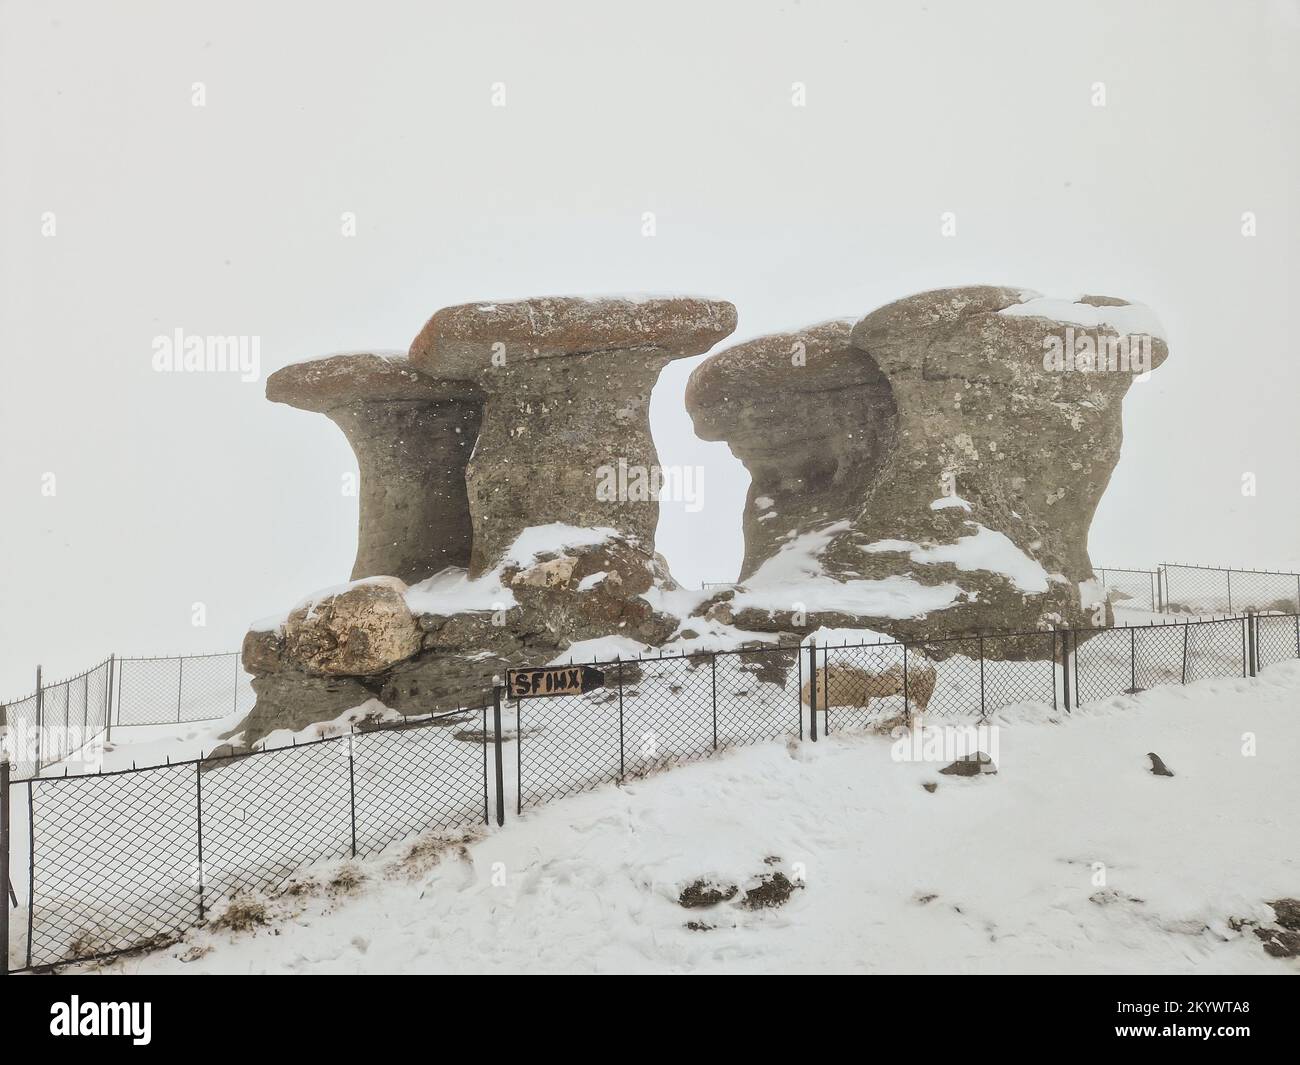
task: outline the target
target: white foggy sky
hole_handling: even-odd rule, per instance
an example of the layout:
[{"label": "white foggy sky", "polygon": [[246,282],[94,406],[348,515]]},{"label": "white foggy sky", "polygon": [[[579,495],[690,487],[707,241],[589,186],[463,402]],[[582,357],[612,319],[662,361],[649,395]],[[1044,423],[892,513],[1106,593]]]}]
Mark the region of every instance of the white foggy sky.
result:
[{"label": "white foggy sky", "polygon": [[[37,661],[57,678],[107,655],[235,649],[249,620],[284,610],[313,589],[346,580],[355,548],[356,500],[339,492],[352,452],[328,419],[266,402],[260,380],[151,371],[152,337],[169,332],[260,335],[264,374],[303,357],[352,348],[405,348],[434,309],[467,300],[601,292],[686,292],[730,298],[740,311],[735,340],[869,310],[911,292],[958,283],[1007,283],[1058,295],[1108,293],[1150,303],[1170,334],[1170,361],[1125,401],[1125,451],[1090,534],[1093,562],[1135,566],[1173,560],[1293,567],[1300,562],[1297,451],[1300,379],[1290,323],[1296,303],[1300,13],[1295,2],[680,3],[6,2],[0,3],[0,698],[27,692]],[[724,446],[697,442],[680,401],[693,359],[671,365],[656,391],[651,416],[663,463],[706,466],[703,511],[665,505],[658,545],[684,584],[735,576],[746,475]],[[339,236],[341,212],[357,212],[358,236]],[[939,236],[942,211],[957,212],[958,236]],[[793,81],[807,83],[807,107],[790,106]],[[657,213],[657,236],[641,237],[642,211]],[[1260,219],[1254,240],[1239,235],[1246,210]],[[1090,106],[1094,81],[1106,82],[1108,107]],[[43,211],[57,213],[57,237],[40,235]],[[1258,475],[1258,497],[1241,497],[1244,471]],[[189,104],[194,81],[206,83],[207,108]],[[491,84],[506,83],[507,107],[491,107]],[[207,604],[207,627],[190,625],[193,602]],[[41,496],[45,472],[57,474],[57,496]]]}]

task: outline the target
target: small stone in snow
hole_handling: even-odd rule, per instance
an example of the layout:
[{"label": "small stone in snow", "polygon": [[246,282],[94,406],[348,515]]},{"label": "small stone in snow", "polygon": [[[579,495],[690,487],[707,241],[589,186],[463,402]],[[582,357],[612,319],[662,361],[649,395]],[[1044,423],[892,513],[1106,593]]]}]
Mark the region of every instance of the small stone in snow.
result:
[{"label": "small stone in snow", "polygon": [[1148,757],[1152,762],[1150,771],[1153,775],[1171,777],[1175,775],[1167,767],[1159,756],[1153,752],[1149,752]]},{"label": "small stone in snow", "polygon": [[939,770],[941,774],[964,776],[973,776],[981,774],[997,774],[997,768],[990,756],[980,750],[971,754],[963,756],[948,766]]}]

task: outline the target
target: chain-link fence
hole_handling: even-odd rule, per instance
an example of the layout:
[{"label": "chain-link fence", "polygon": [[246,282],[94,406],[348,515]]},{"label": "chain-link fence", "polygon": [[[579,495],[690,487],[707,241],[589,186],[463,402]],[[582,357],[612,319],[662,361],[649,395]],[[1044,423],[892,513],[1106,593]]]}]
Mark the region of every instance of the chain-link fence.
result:
[{"label": "chain-link fence", "polygon": [[798,700],[800,661],[799,648],[777,648],[668,656],[601,664],[606,686],[578,697],[516,701],[518,811],[565,795],[702,758],[723,749],[802,733],[802,716]]},{"label": "chain-link fence", "polygon": [[1110,567],[1096,567],[1095,574],[1113,606],[1155,612],[1160,612],[1158,573],[1152,570]]},{"label": "chain-link fence", "polygon": [[434,716],[283,748],[111,773],[20,780],[5,788],[10,822],[18,822],[30,846],[21,870],[25,906],[16,910],[8,965],[17,970],[111,955],[167,943],[206,919],[220,919],[230,902],[250,893],[280,893],[294,874],[315,863],[372,855],[394,841],[431,829],[453,829],[488,820],[488,771],[485,709]]},{"label": "chain-link fence", "polygon": [[[370,854],[393,841],[424,830],[488,820],[490,783],[495,783],[497,823],[503,815],[502,728],[489,733],[485,710],[459,711],[401,725],[248,754],[96,775],[22,779],[3,790],[8,839],[26,839],[30,849],[10,866],[26,874],[25,927],[19,925],[16,969],[116,953],[168,942],[196,923],[216,915],[225,901],[252,892],[281,891],[289,878],[308,864]],[[1121,628],[1035,631],[863,645],[771,646],[594,664],[602,682],[583,694],[521,699],[505,705],[515,710],[517,812],[587,788],[642,776],[759,740],[802,739],[856,728],[888,728],[911,717],[980,720],[1021,703],[1070,709],[1073,705],[1209,677],[1253,676],[1260,668],[1300,656],[1300,612],[1174,622]],[[52,705],[70,723],[83,704],[89,724],[97,689],[91,672],[70,682],[67,697]],[[11,813],[23,828],[8,836]]]},{"label": "chain-link fence", "polygon": [[606,783],[620,781],[757,740],[804,736],[805,723],[811,736],[904,722],[912,712],[933,718],[979,718],[1020,703],[1061,707],[1207,677],[1252,675],[1258,667],[1300,655],[1300,625],[1295,614],[1161,623],[1132,627],[1001,633],[927,641],[709,652],[591,665],[605,674],[605,685],[580,695],[516,700],[518,811]]},{"label": "chain-link fence", "polygon": [[1163,563],[1159,568],[1165,611],[1171,613],[1205,614],[1212,613],[1236,613],[1274,611],[1288,613],[1300,612],[1300,573]]},{"label": "chain-link fence", "polygon": [[113,727],[208,721],[249,712],[256,701],[251,676],[242,669],[242,655],[238,651],[186,656],[122,658],[114,656],[78,676],[52,684],[44,683],[37,668],[37,692],[0,706],[0,726],[8,725],[8,741],[16,772],[23,776],[59,764],[110,732]]},{"label": "chain-link fence", "polygon": [[250,711],[255,701],[250,676],[243,671],[240,651],[193,656],[117,658],[117,681],[114,706],[114,725],[129,726],[210,720]]},{"label": "chain-link fence", "polygon": [[108,730],[111,711],[112,660],[110,659],[72,678],[49,684],[43,683],[38,669],[38,688],[33,694],[0,706],[0,725],[7,726],[6,743],[10,757],[19,773],[33,773],[60,762],[78,753]]}]

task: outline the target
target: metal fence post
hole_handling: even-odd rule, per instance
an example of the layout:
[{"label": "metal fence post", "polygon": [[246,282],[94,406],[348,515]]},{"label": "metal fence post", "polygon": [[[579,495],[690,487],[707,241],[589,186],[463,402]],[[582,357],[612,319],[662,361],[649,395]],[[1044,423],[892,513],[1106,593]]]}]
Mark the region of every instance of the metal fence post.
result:
[{"label": "metal fence post", "polygon": [[1052,645],[1050,653],[1051,666],[1052,674],[1051,683],[1053,694],[1053,710],[1057,709],[1058,705],[1058,701],[1056,681],[1056,652],[1057,638],[1055,629],[1050,635]]},{"label": "metal fence post", "polygon": [[233,657],[234,659],[234,667],[232,702],[232,713],[238,712],[238,699],[239,691],[238,686],[242,663],[242,652],[236,652]]},{"label": "metal fence post", "polygon": [[7,756],[3,756],[0,760],[0,891],[5,897],[0,899],[0,945],[2,945],[4,965],[0,970],[0,974],[8,974],[10,909],[10,898],[14,897],[10,881],[10,768]]},{"label": "metal fence post", "polygon": [[32,779],[27,780],[27,801],[29,816],[29,844],[28,853],[29,865],[27,909],[26,966],[30,968],[32,960],[33,924],[35,905],[35,877],[34,873],[35,851],[35,811]]},{"label": "metal fence post", "polygon": [[1183,625],[1184,629],[1182,669],[1181,683],[1185,685],[1187,681],[1188,649],[1188,638],[1190,623],[1184,621]]},{"label": "metal fence post", "polygon": [[718,747],[717,728],[717,702],[716,679],[716,668],[717,652],[710,654],[711,662],[712,715],[712,745],[715,753]]},{"label": "metal fence post", "polygon": [[357,853],[356,842],[356,812],[354,758],[354,740],[355,728],[353,728],[348,735],[348,758],[351,842],[351,855],[354,859]]},{"label": "metal fence post", "polygon": [[1130,628],[1130,653],[1131,663],[1130,678],[1131,682],[1129,694],[1136,694],[1138,690],[1136,683],[1136,649],[1135,645],[1136,637],[1136,628]]},{"label": "metal fence post", "polygon": [[[493,692],[494,763],[496,776],[495,797],[498,827],[504,824],[504,782],[502,744],[501,702],[502,686],[494,683]],[[517,728],[517,744],[522,747],[522,728]],[[522,802],[522,786],[520,782],[520,802]]]},{"label": "metal fence post", "polygon": [[1062,683],[1063,703],[1065,711],[1069,712],[1071,708],[1069,647],[1070,629],[1061,629],[1062,655],[1061,659],[1062,667]]},{"label": "metal fence post", "polygon": [[1225,570],[1227,581],[1227,588],[1228,610],[1229,614],[1233,612],[1232,601],[1231,574],[1231,569],[1229,568]]},{"label": "metal fence post", "polygon": [[198,863],[197,868],[198,894],[198,913],[200,922],[205,921],[205,874],[203,854],[202,817],[202,784],[201,761],[195,761],[196,798],[196,830]]},{"label": "metal fence post", "polygon": [[902,643],[902,675],[904,706],[904,712],[910,720],[909,691],[907,643]]},{"label": "metal fence post", "polygon": [[178,657],[178,686],[177,709],[177,722],[179,723],[182,719],[183,676],[183,670],[184,656]]},{"label": "metal fence post", "polygon": [[[801,742],[804,737],[804,725],[802,713],[803,669],[804,662],[801,648],[796,651],[797,677],[798,685],[795,696],[798,701],[797,718],[799,725],[799,738]],[[1296,656],[1300,658],[1300,653]]]},{"label": "metal fence post", "polygon": [[116,667],[116,656],[114,652],[110,657],[107,684],[107,702],[106,719],[105,742],[110,742],[114,707],[113,690]]},{"label": "metal fence post", "polygon": [[618,696],[618,725],[619,747],[619,782],[623,781],[625,773],[624,711],[623,700],[623,672],[621,664],[621,655],[617,658]]},{"label": "metal fence post", "polygon": [[817,694],[817,664],[815,639],[810,639],[809,652],[810,679],[809,684],[810,712],[810,737],[815,743],[818,739],[816,714]]},{"label": "metal fence post", "polygon": [[982,634],[978,638],[980,673],[980,705],[981,719],[986,715],[985,707],[986,703],[985,688],[985,671],[984,638]]},{"label": "metal fence post", "polygon": [[44,733],[43,720],[44,698],[42,684],[42,667],[38,664],[36,674],[36,708],[37,742],[35,766],[35,770],[38,775],[42,767],[43,743]]},{"label": "metal fence post", "polygon": [[1247,644],[1247,655],[1251,676],[1255,676],[1258,669],[1258,652],[1256,645],[1255,611],[1249,609],[1245,614],[1245,644]]}]

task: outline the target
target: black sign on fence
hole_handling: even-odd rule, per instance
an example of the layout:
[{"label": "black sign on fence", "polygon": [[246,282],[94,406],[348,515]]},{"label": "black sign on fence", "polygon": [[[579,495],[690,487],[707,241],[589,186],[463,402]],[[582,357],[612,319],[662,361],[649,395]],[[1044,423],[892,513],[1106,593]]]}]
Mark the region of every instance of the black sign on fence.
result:
[{"label": "black sign on fence", "polygon": [[581,695],[604,686],[605,680],[604,673],[586,665],[573,666],[556,666],[523,670],[508,670],[507,675],[507,690],[510,698],[515,699],[536,697]]}]

